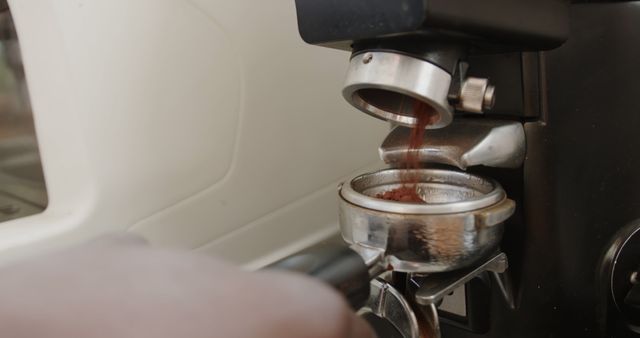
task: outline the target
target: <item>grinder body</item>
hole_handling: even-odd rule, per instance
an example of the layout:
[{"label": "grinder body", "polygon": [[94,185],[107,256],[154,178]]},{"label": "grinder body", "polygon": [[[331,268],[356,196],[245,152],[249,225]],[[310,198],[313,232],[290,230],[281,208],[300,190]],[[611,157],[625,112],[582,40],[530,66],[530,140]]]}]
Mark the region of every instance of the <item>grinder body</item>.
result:
[{"label": "grinder body", "polygon": [[[504,284],[475,281],[488,287],[474,287],[471,281],[462,290],[463,311],[447,311],[444,303],[439,310],[442,337],[535,337],[558,336],[593,337],[634,337],[639,335],[640,320],[634,303],[640,259],[637,255],[640,211],[640,196],[636,193],[640,160],[633,150],[640,147],[637,86],[633,81],[640,73],[640,49],[634,41],[640,40],[640,3],[635,1],[573,5],[563,1],[458,1],[450,0],[418,1],[326,1],[296,0],[300,35],[308,43],[351,51],[351,68],[358,67],[354,77],[349,70],[344,91],[345,99],[360,110],[395,124],[414,125],[410,115],[398,109],[406,98],[425,101],[441,115],[442,144],[446,146],[446,136],[456,145],[456,133],[447,134],[448,125],[458,119],[488,121],[492,119],[515,122],[524,130],[524,157],[515,165],[499,168],[481,160],[465,169],[470,173],[496,179],[517,206],[514,215],[506,221],[501,247],[509,258],[510,302],[504,303]],[[494,106],[481,104],[483,115],[469,109],[465,101],[465,83],[470,78],[491,80],[497,94]],[[469,95],[484,98],[489,88],[486,82]],[[388,62],[361,72],[381,58],[393,56]],[[433,95],[435,87],[446,87],[446,94]]]}]

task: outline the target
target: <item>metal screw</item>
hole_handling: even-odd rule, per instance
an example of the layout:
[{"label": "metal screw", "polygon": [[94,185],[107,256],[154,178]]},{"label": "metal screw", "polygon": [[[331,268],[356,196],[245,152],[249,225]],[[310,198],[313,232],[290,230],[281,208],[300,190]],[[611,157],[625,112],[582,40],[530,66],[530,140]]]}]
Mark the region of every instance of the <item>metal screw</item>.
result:
[{"label": "metal screw", "polygon": [[366,64],[370,63],[372,61],[373,57],[374,56],[370,53],[368,53],[364,55],[363,59],[363,63]]},{"label": "metal screw", "polygon": [[632,273],[630,277],[630,282],[635,285],[640,284],[640,278],[639,273],[640,272],[636,271]]}]

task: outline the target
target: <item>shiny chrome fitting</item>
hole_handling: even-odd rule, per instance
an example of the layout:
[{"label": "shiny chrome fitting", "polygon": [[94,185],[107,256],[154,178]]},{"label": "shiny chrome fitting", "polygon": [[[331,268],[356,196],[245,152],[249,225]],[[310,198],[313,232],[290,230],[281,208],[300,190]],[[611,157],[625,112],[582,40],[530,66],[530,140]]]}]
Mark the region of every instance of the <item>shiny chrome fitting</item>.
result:
[{"label": "shiny chrome fitting", "polygon": [[468,112],[477,113],[481,113],[487,110],[492,109],[495,103],[495,87],[489,84],[489,79],[469,77],[463,83],[461,87],[460,94],[456,109]]}]

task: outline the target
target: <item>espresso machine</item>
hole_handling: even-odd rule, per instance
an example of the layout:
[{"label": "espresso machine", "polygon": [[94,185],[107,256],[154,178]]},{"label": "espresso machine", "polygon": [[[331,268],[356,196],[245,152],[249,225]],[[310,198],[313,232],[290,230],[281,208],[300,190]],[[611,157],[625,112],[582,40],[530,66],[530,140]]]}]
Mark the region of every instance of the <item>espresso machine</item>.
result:
[{"label": "espresso machine", "polygon": [[[339,215],[342,237],[351,249],[316,252],[288,259],[280,264],[324,278],[345,294],[355,309],[371,323],[380,337],[640,337],[640,175],[640,133],[640,86],[634,81],[640,74],[640,2],[589,2],[493,0],[478,1],[460,0],[296,0],[299,33],[306,43],[352,52],[342,96],[358,110],[390,123],[392,129],[379,148],[379,155],[389,168],[354,176],[339,187]],[[400,186],[402,174],[411,171],[420,178],[416,189],[425,204],[386,201],[375,196]],[[427,103],[436,113],[419,149],[409,150],[409,136],[416,121],[411,102]],[[416,151],[421,168],[405,168],[408,151]]]}]

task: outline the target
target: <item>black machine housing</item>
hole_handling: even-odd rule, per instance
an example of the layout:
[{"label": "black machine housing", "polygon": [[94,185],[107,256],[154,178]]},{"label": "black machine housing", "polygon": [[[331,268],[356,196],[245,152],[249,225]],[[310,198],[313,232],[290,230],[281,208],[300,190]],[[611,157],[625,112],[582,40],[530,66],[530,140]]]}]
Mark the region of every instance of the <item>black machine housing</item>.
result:
[{"label": "black machine housing", "polygon": [[556,0],[481,0],[400,0],[396,1],[380,0],[296,0],[300,36],[308,43],[352,51],[358,53],[368,50],[390,50],[425,59],[453,74],[457,61],[469,53],[473,54],[552,49],[562,44],[568,36],[568,3]]},{"label": "black machine housing", "polygon": [[[468,316],[486,321],[466,327],[445,318],[442,322],[443,337],[640,337],[640,309],[635,302],[640,290],[629,278],[640,269],[640,221],[640,178],[640,45],[640,1],[600,2],[575,4],[551,0],[296,0],[300,35],[308,43],[360,53],[366,50],[391,50],[427,60],[452,73],[460,59],[469,63],[469,75],[489,78],[496,87],[497,99],[495,108],[483,116],[461,115],[455,118],[500,118],[520,121],[524,125],[527,141],[527,158],[520,169],[503,169],[476,167],[469,171],[497,179],[518,205],[516,213],[507,223],[502,248],[509,256],[511,276],[515,292],[515,308],[508,307],[495,287],[490,289],[490,306],[472,311],[489,312]],[[614,268],[615,262],[624,262],[624,267]]]}]

